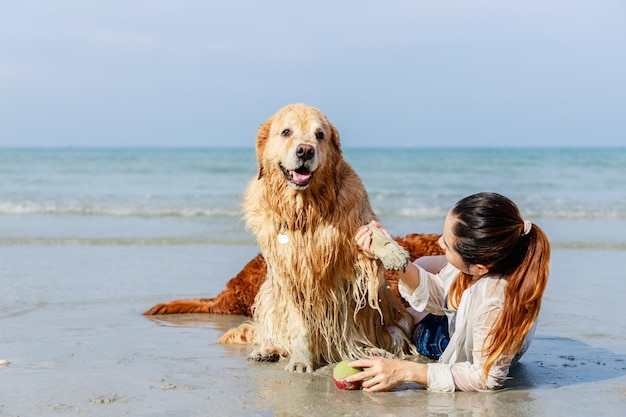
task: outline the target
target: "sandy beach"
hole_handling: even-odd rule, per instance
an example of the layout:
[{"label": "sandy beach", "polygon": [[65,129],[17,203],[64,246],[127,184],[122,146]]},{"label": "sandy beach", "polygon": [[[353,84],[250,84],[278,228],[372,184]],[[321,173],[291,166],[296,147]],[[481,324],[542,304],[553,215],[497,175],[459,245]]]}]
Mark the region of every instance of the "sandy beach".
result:
[{"label": "sandy beach", "polygon": [[84,246],[66,246],[4,247],[0,271],[3,276],[5,300],[20,300],[0,309],[0,357],[11,362],[0,368],[0,416],[122,416],[403,416],[426,415],[487,416],[622,415],[626,402],[626,332],[621,319],[626,313],[622,296],[626,291],[626,279],[606,279],[618,270],[623,251],[554,249],[551,276],[534,342],[520,364],[514,368],[504,390],[491,393],[432,393],[410,384],[388,393],[347,392],[336,389],[330,377],[330,366],[308,375],[283,372],[283,363],[257,364],[246,362],[249,346],[220,346],[214,343],[222,332],[246,319],[238,316],[190,315],[147,318],[140,313],[156,302],[188,296],[214,296],[257,250],[254,246]]}]

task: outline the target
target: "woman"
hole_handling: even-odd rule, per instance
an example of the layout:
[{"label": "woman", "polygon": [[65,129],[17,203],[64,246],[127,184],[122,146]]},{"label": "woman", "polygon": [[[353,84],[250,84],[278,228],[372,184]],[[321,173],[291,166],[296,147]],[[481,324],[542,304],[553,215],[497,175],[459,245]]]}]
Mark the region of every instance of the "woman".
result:
[{"label": "woman", "polygon": [[[399,288],[402,295],[411,306],[416,323],[413,337],[418,351],[431,357],[441,354],[437,363],[422,363],[377,357],[352,361],[350,366],[367,368],[362,372],[349,378],[350,382],[361,381],[364,391],[386,391],[406,382],[415,382],[435,391],[481,391],[500,388],[508,375],[509,368],[526,350],[531,340],[548,277],[550,250],[548,239],[540,228],[522,218],[516,205],[506,197],[495,193],[479,193],[462,199],[448,213],[439,243],[445,252],[445,256],[422,258],[410,264],[400,276]],[[356,240],[362,250],[371,257],[377,256],[370,251],[371,231],[365,227],[357,231]],[[389,235],[380,224],[375,223],[385,234]],[[444,348],[442,353],[436,351],[438,346]]]}]

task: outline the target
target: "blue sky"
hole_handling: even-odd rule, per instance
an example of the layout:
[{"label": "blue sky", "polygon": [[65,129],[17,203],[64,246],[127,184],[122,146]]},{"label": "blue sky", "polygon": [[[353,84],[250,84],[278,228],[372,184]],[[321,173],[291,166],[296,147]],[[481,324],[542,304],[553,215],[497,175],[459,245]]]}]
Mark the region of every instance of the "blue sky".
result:
[{"label": "blue sky", "polygon": [[0,146],[253,146],[257,127],[285,103],[303,102],[321,109],[340,130],[343,146],[456,147],[510,146],[626,146],[626,4],[623,0],[463,1],[301,1],[247,0],[43,1],[0,0]]}]

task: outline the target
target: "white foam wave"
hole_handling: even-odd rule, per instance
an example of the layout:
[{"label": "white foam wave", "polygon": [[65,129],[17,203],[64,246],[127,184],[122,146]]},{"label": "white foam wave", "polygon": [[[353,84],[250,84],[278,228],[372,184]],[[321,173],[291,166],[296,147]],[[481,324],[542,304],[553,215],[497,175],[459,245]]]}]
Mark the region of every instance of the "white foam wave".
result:
[{"label": "white foam wave", "polygon": [[[608,219],[612,219],[621,220],[626,219],[626,209],[619,208],[613,209],[578,208],[566,209],[558,209],[547,208],[541,209],[524,210],[522,214],[526,217],[533,219],[577,220]],[[382,207],[374,209],[380,217],[396,217],[412,219],[420,219],[435,220],[445,218],[449,208],[437,207],[396,208],[396,209]]]},{"label": "white foam wave", "polygon": [[0,238],[0,246],[176,246],[199,245],[246,245],[255,244],[254,238],[244,239],[228,239],[223,237],[215,238],[187,238],[168,237],[146,238],[139,237],[119,238],[97,238],[87,237],[83,238],[61,237],[27,237],[23,238]]},{"label": "white foam wave", "polygon": [[551,247],[555,249],[571,249],[612,250],[626,251],[626,243],[620,242],[551,242]]},{"label": "white foam wave", "polygon": [[[27,201],[21,202],[0,202],[0,216],[21,215],[35,214],[40,215],[103,216],[114,217],[177,217],[240,218],[242,213],[239,206],[221,207],[164,206],[133,206],[74,203],[48,203]],[[578,207],[565,208],[541,207],[522,211],[523,216],[534,219],[626,219],[626,208],[619,207],[613,208]],[[443,219],[450,207],[436,206],[394,207],[392,202],[386,204],[378,202],[373,208],[380,217],[397,217],[411,219],[425,219],[432,220]]]},{"label": "white foam wave", "polygon": [[90,216],[131,217],[240,217],[241,215],[239,208],[210,208],[188,207],[140,207],[104,206],[80,204],[49,204],[30,202],[17,203],[5,202],[0,202],[0,215],[26,215],[30,214],[57,215]]}]

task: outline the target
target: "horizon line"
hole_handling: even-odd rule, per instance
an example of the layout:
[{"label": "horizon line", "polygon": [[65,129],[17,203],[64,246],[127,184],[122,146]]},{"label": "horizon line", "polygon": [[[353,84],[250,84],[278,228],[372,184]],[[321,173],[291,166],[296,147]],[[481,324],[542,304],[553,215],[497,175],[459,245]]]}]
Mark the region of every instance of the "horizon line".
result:
[{"label": "horizon line", "polygon": [[[251,146],[245,146],[233,145],[229,146],[215,145],[104,145],[20,145],[16,146],[12,145],[0,145],[0,150],[241,150],[250,149],[254,151],[255,147],[253,143]],[[510,145],[442,146],[419,145],[413,146],[389,145],[391,146],[369,145],[342,145],[340,147],[344,150],[350,149],[359,150],[378,150],[382,149],[389,150],[417,150],[421,149],[434,150],[487,150],[491,149],[532,150],[587,149],[605,149],[609,150],[622,149],[626,149],[626,145],[548,145],[544,146],[538,145]]]}]

